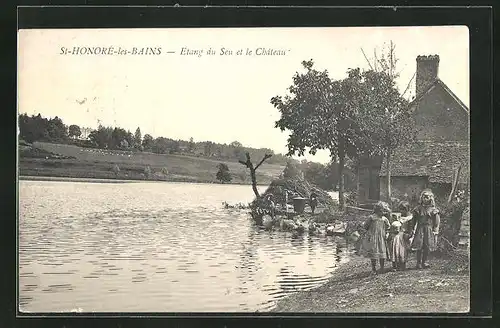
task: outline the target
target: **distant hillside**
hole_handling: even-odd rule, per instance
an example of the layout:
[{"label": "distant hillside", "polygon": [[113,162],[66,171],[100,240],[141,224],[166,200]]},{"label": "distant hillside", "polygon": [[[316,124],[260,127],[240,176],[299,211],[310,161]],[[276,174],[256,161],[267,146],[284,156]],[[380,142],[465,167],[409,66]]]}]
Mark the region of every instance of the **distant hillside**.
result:
[{"label": "distant hillside", "polygon": [[237,161],[244,158],[246,152],[250,153],[252,158],[258,157],[262,158],[266,154],[274,154],[268,161],[269,164],[285,165],[289,161],[296,161],[281,154],[275,154],[271,149],[246,147],[236,140],[228,144],[222,144],[209,141],[201,141],[195,142],[191,137],[189,141],[183,140],[176,140],[162,136],[154,138],[149,134],[143,134],[139,126],[134,133],[117,126],[113,127],[99,125],[98,129],[88,129],[74,124],[68,126],[59,118],[45,118],[39,114],[30,116],[22,113],[19,117],[19,137],[28,142],[47,142],[61,144],[70,144],[88,148],[92,148],[147,152],[158,154],[181,154],[189,156],[197,156],[211,158],[224,161]]},{"label": "distant hillside", "polygon": [[[88,178],[146,179],[147,167],[151,170],[150,180],[202,182],[215,183],[218,163],[224,163],[228,165],[232,178],[232,183],[239,183],[250,184],[249,172],[244,166],[235,161],[221,161],[208,158],[171,154],[156,154],[148,152],[138,152],[115,150],[107,150],[92,148],[85,148],[72,145],[41,142],[33,142],[33,150],[26,150],[26,143],[19,147],[24,149],[20,154],[20,175],[29,176],[47,176]],[[264,163],[257,171],[257,180],[259,184],[268,184],[280,175],[285,166],[280,165]],[[254,158],[255,162],[261,158]],[[32,152],[37,156],[31,156]]]}]

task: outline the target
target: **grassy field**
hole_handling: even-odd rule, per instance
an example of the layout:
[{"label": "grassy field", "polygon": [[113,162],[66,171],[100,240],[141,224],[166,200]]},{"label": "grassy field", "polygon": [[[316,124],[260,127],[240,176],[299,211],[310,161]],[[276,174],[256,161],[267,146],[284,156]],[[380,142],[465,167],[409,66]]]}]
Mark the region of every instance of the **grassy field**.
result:
[{"label": "grassy field", "polygon": [[[144,174],[145,167],[150,166],[153,180],[216,183],[217,165],[222,162],[227,164],[233,177],[232,183],[250,184],[249,172],[244,166],[237,162],[223,161],[207,158],[181,155],[163,154],[157,154],[142,152],[134,152],[86,148],[70,145],[35,142],[33,146],[44,151],[72,158],[68,159],[33,158],[20,156],[19,165],[20,175],[25,176],[69,177],[80,178],[106,178],[132,180],[142,180],[146,178]],[[269,164],[264,163],[257,171],[257,180],[259,184],[268,184],[273,179],[279,176],[284,167],[279,165]],[[116,164],[120,169],[117,175],[113,170]],[[164,167],[168,172],[167,176],[161,173]],[[256,161],[261,159],[252,159]]]}]

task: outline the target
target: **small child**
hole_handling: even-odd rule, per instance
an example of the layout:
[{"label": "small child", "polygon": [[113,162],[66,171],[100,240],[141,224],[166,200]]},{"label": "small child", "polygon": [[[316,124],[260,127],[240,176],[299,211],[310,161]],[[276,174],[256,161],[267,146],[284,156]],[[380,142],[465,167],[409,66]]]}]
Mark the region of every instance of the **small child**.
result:
[{"label": "small child", "polygon": [[275,216],[276,206],[273,199],[273,195],[271,194],[267,194],[264,199],[265,199],[266,206],[268,211],[268,213],[274,221]]},{"label": "small child", "polygon": [[412,233],[407,231],[407,223],[411,220],[412,216],[409,210],[410,206],[408,202],[404,201],[399,204],[398,208],[401,214],[399,219],[394,221],[391,225],[390,235],[388,243],[389,247],[389,258],[391,259],[393,271],[400,270],[402,271],[406,269],[406,264],[409,246],[409,239]]},{"label": "small child", "polygon": [[315,208],[316,208],[318,203],[317,199],[317,195],[313,192],[314,193],[311,193],[309,202],[312,213],[314,216]]},{"label": "small child", "polygon": [[412,212],[413,218],[408,222],[410,231],[414,231],[411,246],[412,250],[416,251],[417,259],[416,269],[422,269],[430,268],[427,262],[428,253],[436,249],[437,243],[437,237],[439,233],[440,219],[439,211],[436,207],[433,191],[428,188],[421,192],[419,204]]},{"label": "small child", "polygon": [[372,270],[372,274],[376,274],[376,264],[378,259],[380,265],[380,272],[384,272],[384,264],[387,257],[386,235],[386,231],[390,228],[390,224],[388,220],[384,215],[388,212],[388,204],[384,202],[378,202],[374,207],[373,213],[363,225],[363,228],[367,231],[363,239],[360,250],[360,254],[370,259]]}]

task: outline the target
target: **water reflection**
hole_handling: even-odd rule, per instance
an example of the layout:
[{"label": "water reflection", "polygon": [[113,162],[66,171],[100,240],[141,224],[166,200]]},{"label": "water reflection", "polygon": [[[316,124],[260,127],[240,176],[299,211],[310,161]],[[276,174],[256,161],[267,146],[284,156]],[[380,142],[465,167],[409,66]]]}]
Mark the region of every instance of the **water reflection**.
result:
[{"label": "water reflection", "polygon": [[83,310],[89,312],[95,311],[112,312],[134,311],[158,312],[253,311],[270,309],[278,299],[294,292],[315,287],[325,282],[338,262],[346,261],[352,252],[341,238],[303,235],[262,230],[252,225],[245,211],[227,211],[220,206],[223,200],[232,203],[252,200],[252,190],[246,186],[234,186],[156,183],[104,184],[20,181],[19,253],[19,303],[22,310],[35,312]]}]

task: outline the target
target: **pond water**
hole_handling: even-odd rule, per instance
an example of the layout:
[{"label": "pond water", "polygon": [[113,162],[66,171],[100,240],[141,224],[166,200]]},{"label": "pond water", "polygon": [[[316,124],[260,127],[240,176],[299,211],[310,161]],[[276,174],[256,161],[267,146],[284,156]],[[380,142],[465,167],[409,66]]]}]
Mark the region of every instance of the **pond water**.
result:
[{"label": "pond water", "polygon": [[240,312],[265,311],[271,309],[279,299],[297,291],[309,289],[325,283],[338,265],[349,259],[353,251],[343,238],[322,236],[295,236],[290,233],[261,230],[253,224],[247,211],[223,209],[222,202],[235,203],[252,201],[253,194],[250,186],[173,183],[97,183],[20,181],[19,198],[19,307],[22,312]]}]

